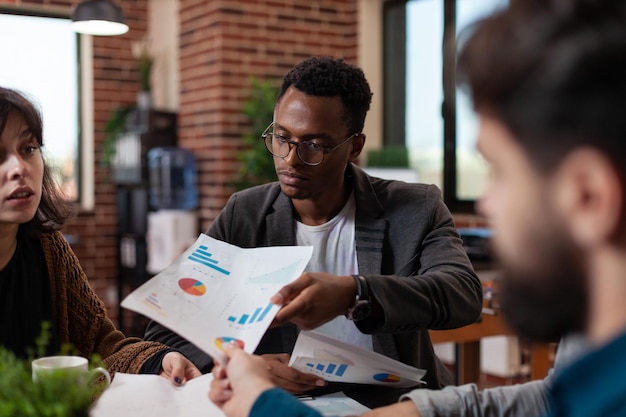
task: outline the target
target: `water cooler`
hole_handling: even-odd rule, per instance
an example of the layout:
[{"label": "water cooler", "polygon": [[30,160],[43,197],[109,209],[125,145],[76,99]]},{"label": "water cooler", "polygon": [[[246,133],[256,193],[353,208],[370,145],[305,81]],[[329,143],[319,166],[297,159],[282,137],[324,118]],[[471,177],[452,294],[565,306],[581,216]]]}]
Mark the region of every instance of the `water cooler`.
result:
[{"label": "water cooler", "polygon": [[157,274],[168,266],[198,238],[198,213],[197,169],[194,155],[188,150],[174,146],[151,148],[147,155],[149,186],[149,204],[151,210],[148,214],[146,239],[147,247],[147,271],[152,274]]}]

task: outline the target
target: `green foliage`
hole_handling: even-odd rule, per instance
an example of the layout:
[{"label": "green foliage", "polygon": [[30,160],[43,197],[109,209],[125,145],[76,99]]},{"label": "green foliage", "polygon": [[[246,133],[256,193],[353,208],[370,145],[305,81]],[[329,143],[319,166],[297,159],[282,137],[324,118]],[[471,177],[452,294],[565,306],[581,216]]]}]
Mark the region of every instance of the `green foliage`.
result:
[{"label": "green foliage", "polygon": [[408,149],[403,146],[386,146],[382,148],[369,150],[367,156],[367,165],[370,167],[398,167],[405,168],[409,166],[409,162]]},{"label": "green foliage", "polygon": [[[18,358],[11,352],[0,345],[0,416],[39,417],[88,417],[90,408],[94,400],[101,392],[103,388],[97,384],[84,384],[76,383],[76,374],[61,371],[55,371],[38,378],[37,383],[33,382],[32,377],[31,365],[32,357],[25,359]],[[36,357],[43,356],[43,349],[48,339],[49,325],[45,325],[37,344],[38,345]],[[70,347],[64,347],[67,352]]]},{"label": "green foliage", "polygon": [[151,81],[150,77],[151,71],[153,64],[153,60],[150,55],[146,54],[142,54],[138,61],[138,68],[140,76],[140,85],[141,91],[145,91],[147,92],[151,91]]},{"label": "green foliage", "polygon": [[116,149],[116,142],[119,136],[125,131],[129,114],[134,108],[133,104],[125,106],[117,107],[113,112],[104,127],[105,137],[103,144],[103,159],[102,161],[105,166],[110,166],[115,155]]},{"label": "green foliage", "polygon": [[137,66],[140,77],[140,85],[141,91],[149,92],[151,89],[151,81],[150,79],[151,71],[154,61],[154,57],[151,51],[151,41],[145,38],[132,44],[132,51],[133,55],[137,61]]},{"label": "green foliage", "polygon": [[237,153],[236,157],[241,164],[233,185],[239,190],[276,180],[273,158],[266,148],[261,136],[264,130],[273,118],[274,106],[278,90],[271,81],[267,80],[262,82],[253,77],[250,79],[251,91],[250,98],[244,103],[243,113],[251,122],[250,129],[243,136],[244,149]]}]

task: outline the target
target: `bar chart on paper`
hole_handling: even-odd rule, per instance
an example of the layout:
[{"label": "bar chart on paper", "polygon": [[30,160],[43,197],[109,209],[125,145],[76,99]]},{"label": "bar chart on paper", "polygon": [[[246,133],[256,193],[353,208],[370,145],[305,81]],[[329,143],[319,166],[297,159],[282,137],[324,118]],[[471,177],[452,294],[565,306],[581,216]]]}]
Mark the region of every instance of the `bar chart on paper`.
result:
[{"label": "bar chart on paper", "polygon": [[241,248],[201,234],[197,241],[168,267],[137,289],[122,301],[122,306],[133,310],[150,318],[171,329],[194,344],[214,358],[223,359],[223,346],[226,340],[239,340],[246,351],[253,352],[279,309],[269,302],[270,297],[284,285],[294,280],[302,273],[312,254],[312,247],[289,246],[257,248]]},{"label": "bar chart on paper", "polygon": [[231,324],[244,325],[248,325],[264,321],[270,311],[274,305],[271,303],[269,303],[265,306],[256,308],[252,313],[246,314],[242,314],[239,316],[230,315],[227,319]]},{"label": "bar chart on paper", "polygon": [[421,378],[426,374],[424,370],[415,368],[375,352],[364,349],[315,331],[301,331],[292,352],[289,365],[293,368],[303,372],[316,375],[330,382],[358,383],[372,385],[383,385],[397,387],[413,387],[421,384]]},{"label": "bar chart on paper", "polygon": [[200,264],[210,268],[218,272],[227,276],[231,274],[229,270],[219,265],[220,261],[213,257],[213,253],[208,250],[208,246],[204,245],[200,245],[186,258],[189,260]]},{"label": "bar chart on paper", "polygon": [[297,357],[291,364],[292,367],[301,371],[319,376],[327,381],[371,384],[380,385],[403,386],[409,386],[416,385],[416,380],[407,378],[395,373],[373,368],[364,364],[345,363],[310,357]]},{"label": "bar chart on paper", "polygon": [[338,377],[342,377],[345,373],[349,366],[348,364],[338,364],[330,362],[319,362],[315,363],[311,362],[307,362],[306,366],[310,368],[313,373],[323,376],[334,375]]}]

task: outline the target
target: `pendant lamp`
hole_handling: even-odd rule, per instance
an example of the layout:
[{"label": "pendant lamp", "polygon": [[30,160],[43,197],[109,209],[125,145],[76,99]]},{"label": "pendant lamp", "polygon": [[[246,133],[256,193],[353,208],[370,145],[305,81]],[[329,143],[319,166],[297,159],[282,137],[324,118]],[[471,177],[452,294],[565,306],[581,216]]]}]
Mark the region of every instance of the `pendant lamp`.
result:
[{"label": "pendant lamp", "polygon": [[109,36],[125,34],[129,29],[125,22],[125,18],[121,8],[112,3],[110,0],[86,0],[76,6],[71,15],[72,22],[71,26],[75,32],[92,35]]}]

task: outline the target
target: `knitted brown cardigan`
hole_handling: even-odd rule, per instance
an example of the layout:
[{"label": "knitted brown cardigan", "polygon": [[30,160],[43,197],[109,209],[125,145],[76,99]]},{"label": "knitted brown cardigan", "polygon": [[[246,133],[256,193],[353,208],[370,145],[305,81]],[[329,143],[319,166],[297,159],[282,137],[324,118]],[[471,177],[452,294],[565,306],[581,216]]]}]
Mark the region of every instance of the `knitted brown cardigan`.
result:
[{"label": "knitted brown cardigan", "polygon": [[138,373],[144,362],[155,353],[168,347],[157,342],[146,342],[138,338],[127,338],[118,330],[107,316],[106,307],[91,288],[78,259],[65,239],[59,231],[50,233],[42,233],[41,240],[50,281],[54,312],[58,331],[58,338],[61,345],[69,343],[79,351],[81,355],[90,358],[92,354],[98,354],[104,365],[112,375],[116,372]]}]

